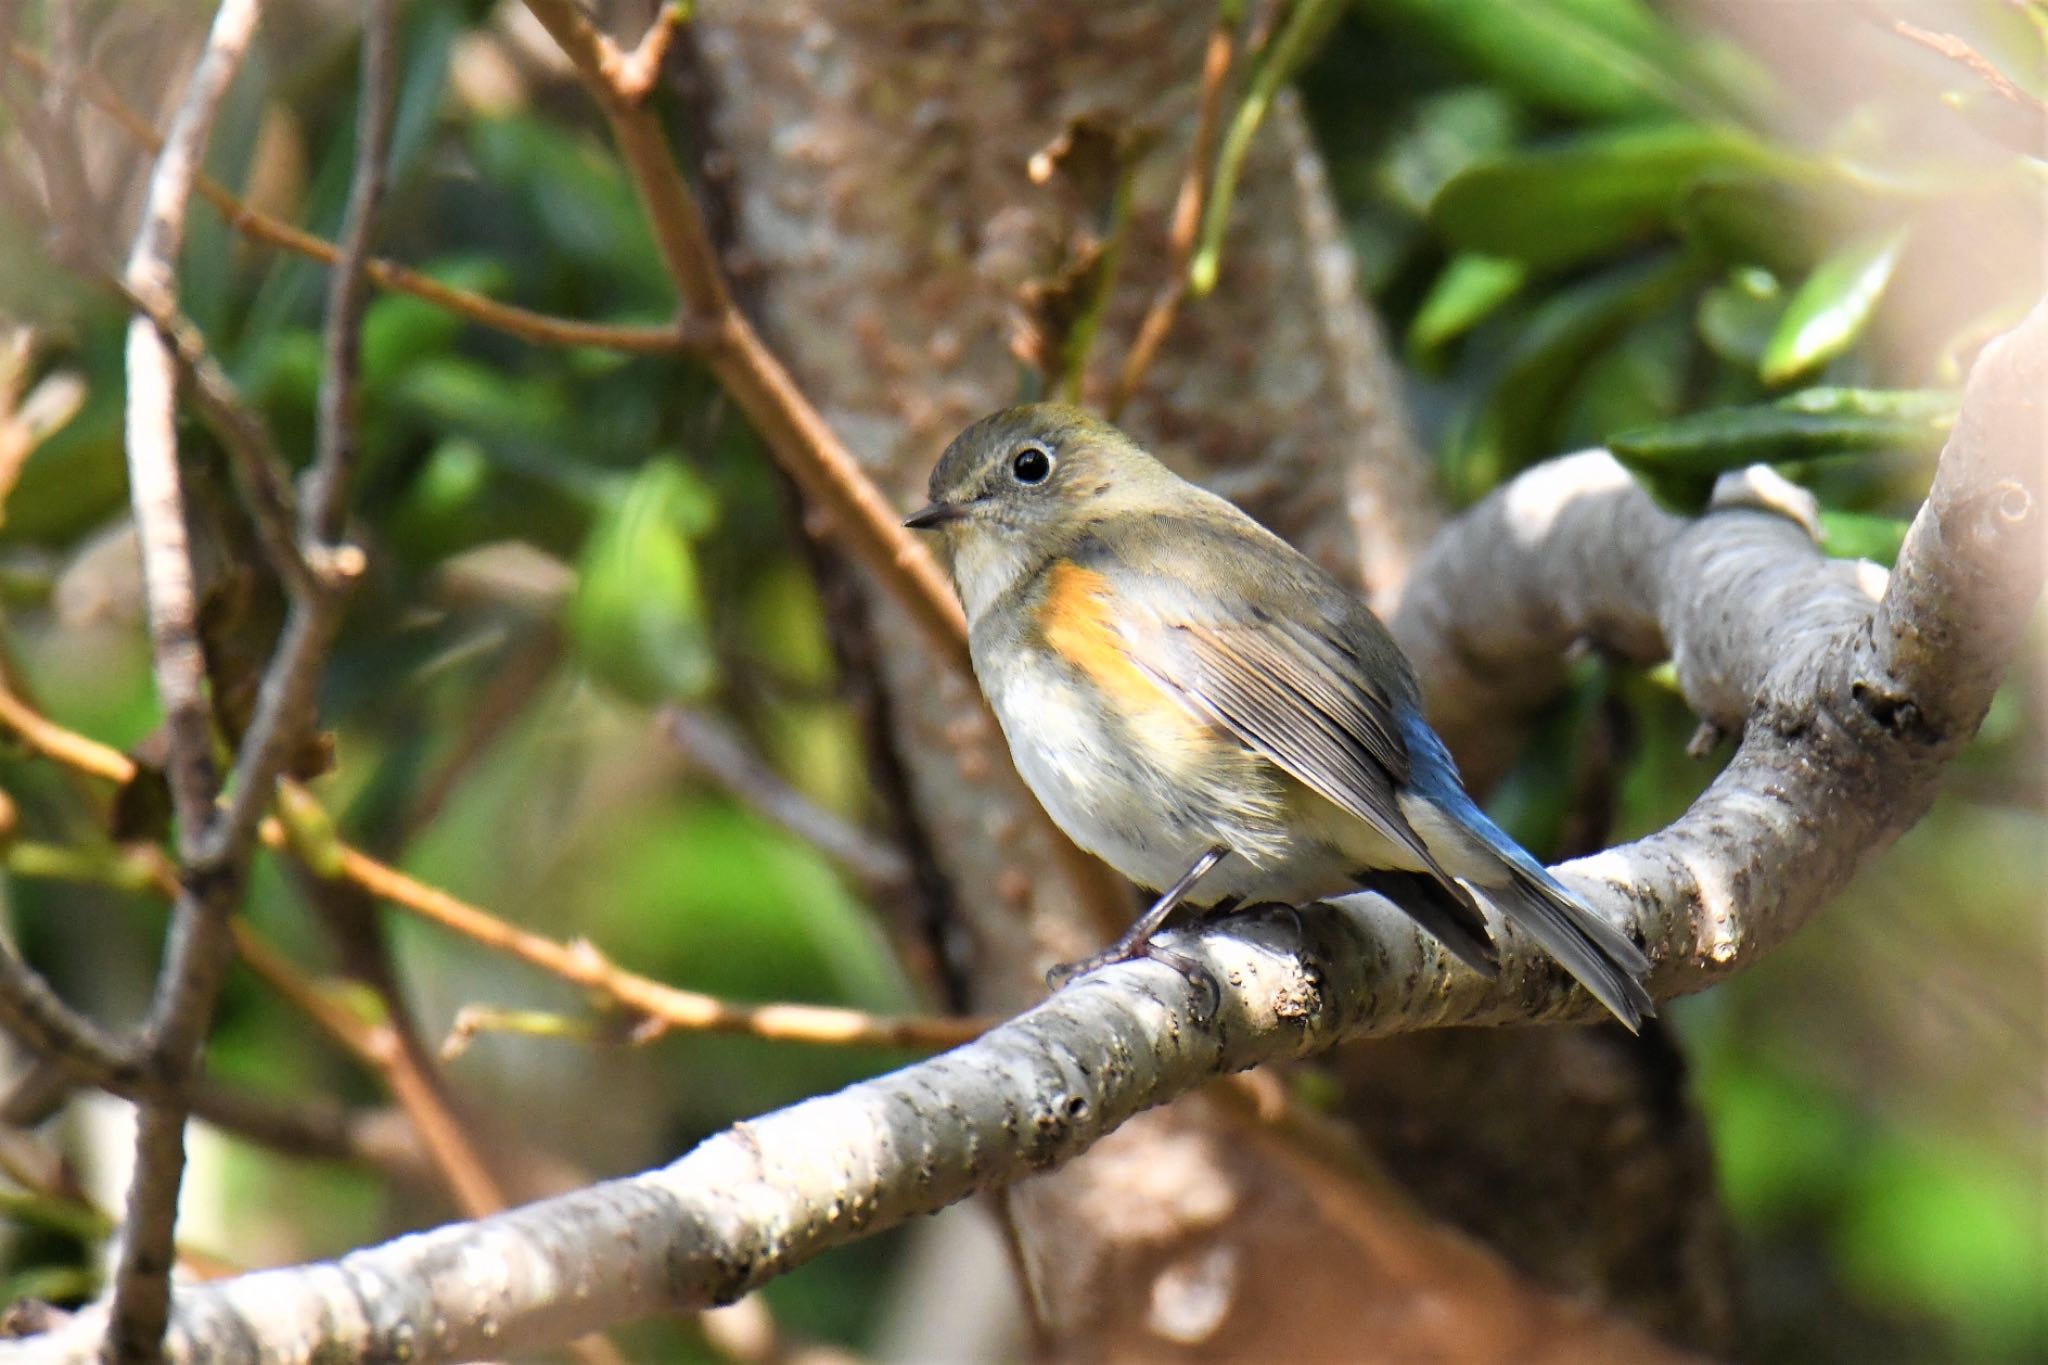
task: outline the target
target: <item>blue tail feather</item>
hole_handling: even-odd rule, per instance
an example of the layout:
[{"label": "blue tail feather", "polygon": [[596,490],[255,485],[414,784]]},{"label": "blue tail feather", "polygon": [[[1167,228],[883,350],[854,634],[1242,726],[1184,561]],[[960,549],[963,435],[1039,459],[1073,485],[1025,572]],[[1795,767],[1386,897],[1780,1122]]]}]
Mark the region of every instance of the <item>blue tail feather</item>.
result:
[{"label": "blue tail feather", "polygon": [[1463,788],[1454,763],[1440,738],[1416,713],[1406,710],[1399,718],[1411,757],[1410,790],[1436,807],[1451,824],[1464,831],[1498,860],[1502,875],[1497,881],[1466,879],[1512,923],[1530,935],[1630,1029],[1637,1030],[1643,1017],[1655,1014],[1654,1002],[1643,984],[1650,965],[1642,951],[1620,931],[1600,917],[1486,815]]}]

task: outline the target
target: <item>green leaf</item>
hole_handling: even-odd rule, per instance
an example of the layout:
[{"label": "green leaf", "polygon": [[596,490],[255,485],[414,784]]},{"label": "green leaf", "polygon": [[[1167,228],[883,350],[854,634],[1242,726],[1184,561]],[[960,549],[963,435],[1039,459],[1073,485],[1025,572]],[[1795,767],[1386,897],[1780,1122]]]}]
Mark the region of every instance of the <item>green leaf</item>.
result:
[{"label": "green leaf", "polygon": [[1760,375],[1766,383],[1777,387],[1811,373],[1850,347],[1866,329],[1893,275],[1909,233],[1902,226],[1882,235],[1867,237],[1839,251],[1820,264],[1793,295],[1761,358]]},{"label": "green leaf", "polygon": [[1730,267],[1761,266],[1782,277],[1806,272],[1824,248],[1811,229],[1825,217],[1818,194],[1782,181],[1751,176],[1707,176],[1684,188],[1674,208],[1674,222],[1687,243]]},{"label": "green leaf", "polygon": [[1421,365],[1436,359],[1443,348],[1492,314],[1520,290],[1527,279],[1527,268],[1519,262],[1469,253],[1453,259],[1439,275],[1412,322],[1407,338],[1410,355]]},{"label": "green leaf", "polygon": [[1384,197],[1420,218],[1447,181],[1480,159],[1508,154],[1520,140],[1526,118],[1511,99],[1494,88],[1482,86],[1453,89],[1417,101],[1411,123],[1398,134],[1376,169],[1374,180]]},{"label": "green leaf", "polygon": [[1895,562],[1910,524],[1908,520],[1896,517],[1823,508],[1820,514],[1821,544],[1827,554],[1836,558],[1865,559],[1889,566]]},{"label": "green leaf", "polygon": [[711,685],[715,670],[704,599],[689,531],[705,527],[711,515],[708,491],[679,462],[658,458],[647,461],[590,533],[581,565],[578,587],[569,610],[569,625],[583,663],[593,675],[637,702],[700,696]]},{"label": "green leaf", "polygon": [[1584,134],[1540,149],[1478,163],[1447,182],[1430,207],[1430,219],[1458,248],[1552,267],[1576,263],[1668,229],[1686,188],[1704,176],[1734,173],[1805,173],[1801,165],[1734,128],[1664,124]]},{"label": "green leaf", "polygon": [[1455,498],[1475,498],[1507,475],[1544,454],[1552,453],[1563,413],[1562,397],[1600,352],[1631,325],[1669,305],[1693,279],[1692,266],[1681,257],[1668,256],[1652,261],[1625,264],[1558,292],[1531,313],[1479,406],[1448,444],[1445,459],[1447,478]]},{"label": "green leaf", "polygon": [[1465,0],[1383,0],[1375,9],[1392,14],[1437,41],[1480,72],[1533,103],[1560,113],[1601,117],[1634,116],[1682,110],[1696,100],[1688,91],[1677,36],[1638,0],[1518,0],[1514,3],[1483,4]]},{"label": "green leaf", "polygon": [[1740,271],[1728,282],[1703,290],[1695,315],[1695,331],[1716,355],[1747,373],[1754,373],[1784,308],[1784,299],[1775,279],[1762,270]]},{"label": "green leaf", "polygon": [[1622,460],[1662,472],[1706,475],[1755,463],[1782,463],[1819,457],[1888,452],[1924,455],[1938,452],[1956,418],[1958,395],[1943,391],[1816,388],[1793,394],[1772,404],[1709,410],[1609,437],[1608,446]]}]

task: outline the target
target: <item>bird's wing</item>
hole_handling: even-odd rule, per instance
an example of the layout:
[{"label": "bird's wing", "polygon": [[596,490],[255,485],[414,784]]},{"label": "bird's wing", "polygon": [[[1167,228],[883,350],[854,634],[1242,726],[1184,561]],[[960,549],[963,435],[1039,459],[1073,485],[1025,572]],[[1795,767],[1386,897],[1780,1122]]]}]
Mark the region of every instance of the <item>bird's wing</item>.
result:
[{"label": "bird's wing", "polygon": [[[1396,718],[1390,685],[1405,697],[1411,685],[1389,639],[1364,605],[1283,544],[1260,532],[1253,551],[1235,530],[1193,523],[1107,550],[1120,562],[1115,616],[1133,662],[1157,684],[1179,696],[1311,789],[1414,853],[1418,867],[1443,875],[1399,808],[1395,792],[1410,776],[1410,756]],[[1235,559],[1234,589],[1227,603],[1190,587],[1190,581],[1211,583],[1214,571]],[[1393,671],[1385,684],[1373,677],[1368,660]]]}]

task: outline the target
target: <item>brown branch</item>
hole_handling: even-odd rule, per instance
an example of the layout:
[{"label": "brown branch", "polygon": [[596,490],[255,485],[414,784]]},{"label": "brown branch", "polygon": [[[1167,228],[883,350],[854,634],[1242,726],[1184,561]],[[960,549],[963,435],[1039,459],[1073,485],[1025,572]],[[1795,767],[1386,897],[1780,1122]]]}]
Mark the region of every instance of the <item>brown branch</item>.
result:
[{"label": "brown branch", "polygon": [[612,48],[604,65],[606,79],[624,100],[636,103],[644,100],[651,91],[676,34],[688,18],[691,6],[679,0],[666,0],[637,46],[630,54]]},{"label": "brown branch", "polygon": [[[619,326],[562,318],[502,302],[442,282],[389,259],[373,258],[365,262],[365,273],[378,287],[419,298],[478,324],[541,345],[586,346],[637,353],[671,353],[691,350],[703,340],[679,325]],[[253,240],[332,266],[341,258],[338,246],[244,203],[220,183],[202,174],[194,182],[194,191],[213,206],[231,227]],[[152,152],[160,151],[163,141],[149,123],[96,75],[86,74],[80,85],[86,101],[104,114],[139,145]],[[40,81],[52,79],[49,63],[31,49],[16,41],[5,46],[4,57]]]},{"label": "brown branch", "polygon": [[[132,503],[142,550],[155,679],[170,741],[168,772],[183,859],[193,870],[210,831],[217,788],[194,584],[176,450],[174,357],[151,317],[142,313],[128,327],[126,441]],[[117,1260],[105,1351],[117,1363],[158,1360],[167,1316],[177,1197],[184,1169],[185,1106],[169,1099],[140,1106],[122,1249]],[[259,14],[258,0],[223,0],[150,176],[141,223],[123,275],[128,288],[166,312],[176,310],[176,262],[192,188],[215,116],[252,37]],[[233,872],[223,867],[179,890],[154,1000],[141,1037],[149,1068],[173,1089],[194,1069],[231,952],[225,922],[235,890]]]},{"label": "brown branch", "polygon": [[1233,59],[1233,26],[1221,11],[1205,47],[1197,124],[1171,219],[1166,280],[1157,291],[1137,331],[1105,410],[1107,418],[1115,421],[1135,393],[1169,333],[1188,290],[1188,272],[1207,195],[1222,94]]},{"label": "brown branch", "polygon": [[[586,943],[569,945],[514,927],[488,911],[423,882],[342,842],[333,847],[336,875],[406,911],[595,992],[616,1005],[643,1015],[656,1032],[670,1030],[736,1033],[778,1041],[857,1046],[949,1047],[978,1035],[993,1021],[973,1017],[876,1015],[857,1010],[790,1002],[742,1003],[677,988],[611,965],[595,947]],[[0,724],[43,756],[118,784],[132,780],[138,768],[128,756],[52,722],[12,694],[0,688]],[[289,850],[291,833],[273,815],[259,824],[259,840],[274,850]],[[315,801],[304,789],[288,784],[304,800]]]},{"label": "brown branch", "polygon": [[581,941],[569,945],[517,928],[473,905],[412,878],[351,848],[341,850],[341,873],[356,884],[410,912],[599,994],[619,1005],[644,1015],[656,1033],[667,1029],[742,1034],[779,1041],[928,1048],[952,1046],[985,1030],[991,1021],[973,1018],[875,1015],[852,1009],[793,1003],[747,1004],[682,990],[613,966],[594,945]]},{"label": "brown branch", "polygon": [[699,204],[680,172],[659,118],[616,80],[621,60],[616,45],[595,27],[573,0],[529,0],[529,8],[570,58],[605,116],[687,316],[698,320],[708,339],[704,360],[785,470],[810,500],[830,513],[855,557],[894,590],[939,655],[966,674],[965,619],[937,562],[900,524],[900,514],[878,490],[736,306],[725,283]]}]

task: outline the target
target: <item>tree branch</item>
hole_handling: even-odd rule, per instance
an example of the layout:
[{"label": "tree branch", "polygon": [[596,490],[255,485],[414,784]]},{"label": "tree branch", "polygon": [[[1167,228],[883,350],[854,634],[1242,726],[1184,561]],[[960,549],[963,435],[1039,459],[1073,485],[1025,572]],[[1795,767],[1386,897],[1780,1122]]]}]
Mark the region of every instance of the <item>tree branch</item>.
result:
[{"label": "tree branch", "polygon": [[[414,296],[476,323],[540,345],[588,346],[638,353],[663,353],[692,350],[704,339],[679,325],[633,326],[603,324],[558,317],[494,300],[447,284],[386,258],[372,258],[364,265],[367,276],[381,288]],[[244,203],[219,182],[202,174],[195,179],[194,192],[214,206],[230,226],[253,240],[330,265],[337,264],[341,253],[337,245]],[[86,72],[80,84],[85,101],[102,112],[139,145],[152,152],[161,151],[162,139],[150,125],[98,76]],[[45,82],[54,79],[49,63],[20,42],[9,42],[0,52],[32,77]]]},{"label": "tree branch", "polygon": [[[267,1272],[182,1293],[171,1342],[181,1359],[298,1358],[315,1351],[437,1360],[536,1347],[621,1318],[724,1302],[829,1248],[1070,1159],[1129,1117],[1220,1074],[1359,1038],[1439,1025],[1591,1020],[1600,1011],[1552,961],[1504,932],[1500,981],[1477,978],[1377,897],[1350,897],[1324,910],[1247,915],[1173,942],[1230,987],[1212,1019],[1179,974],[1149,961],[1108,968],[955,1052],[727,1130],[670,1166],[471,1223],[394,1241],[322,1266]],[[1645,650],[1668,644],[1687,694],[1709,719],[1744,731],[1737,756],[1686,816],[1652,837],[1564,866],[1595,908],[1651,945],[1658,996],[1695,991],[1755,961],[1837,890],[1856,864],[1913,822],[1931,798],[1940,766],[1969,739],[2012,655],[2042,584],[2043,392],[2048,392],[2048,302],[1978,360],[1957,426],[1888,586],[1872,567],[1824,560],[1799,523],[1731,489],[1719,509],[1692,523],[1667,517],[1601,452],[1561,459],[1522,476],[1446,528],[1418,579],[1491,587],[1460,609],[1411,592],[1410,642],[1426,617],[1482,646],[1497,621],[1502,642],[1555,638],[1561,623]],[[63,1359],[90,1348],[93,1312],[27,1348]],[[1543,585],[1594,585],[1547,602]]]},{"label": "tree branch", "polygon": [[[192,869],[211,831],[217,787],[203,657],[176,446],[174,357],[149,312],[176,312],[176,262],[193,185],[215,116],[254,33],[260,7],[255,0],[223,0],[150,177],[141,223],[123,275],[126,286],[152,306],[131,321],[128,334],[126,444],[132,504],[141,545],[155,679],[170,741],[167,769],[183,862]],[[135,1155],[105,1351],[117,1363],[157,1359],[167,1311],[177,1196],[184,1168],[184,1106],[171,1097],[139,1107]],[[191,881],[181,889],[141,1045],[151,1070],[163,1078],[170,1096],[194,1066],[230,955],[225,921],[233,886],[224,877]]]}]

